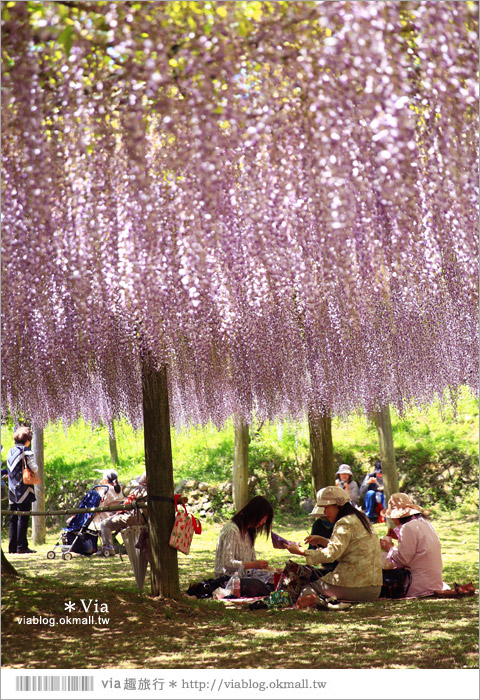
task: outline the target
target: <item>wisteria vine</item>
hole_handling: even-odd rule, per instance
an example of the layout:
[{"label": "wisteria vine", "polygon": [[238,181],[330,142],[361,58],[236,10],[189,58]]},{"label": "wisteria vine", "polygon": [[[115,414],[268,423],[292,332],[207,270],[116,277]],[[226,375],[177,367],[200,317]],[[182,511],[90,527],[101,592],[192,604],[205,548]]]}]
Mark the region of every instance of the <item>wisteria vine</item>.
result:
[{"label": "wisteria vine", "polygon": [[2,406],[4,413],[29,415],[38,425],[60,418],[68,425],[80,415],[95,422],[125,415],[134,426],[142,425],[141,361],[167,365],[173,424],[223,422],[233,414],[249,418],[300,417],[306,410],[342,414],[361,408],[368,412],[389,402],[400,410],[413,401],[423,402],[463,385],[478,390],[478,4],[471,2],[354,2],[3,3],[2,29]]}]

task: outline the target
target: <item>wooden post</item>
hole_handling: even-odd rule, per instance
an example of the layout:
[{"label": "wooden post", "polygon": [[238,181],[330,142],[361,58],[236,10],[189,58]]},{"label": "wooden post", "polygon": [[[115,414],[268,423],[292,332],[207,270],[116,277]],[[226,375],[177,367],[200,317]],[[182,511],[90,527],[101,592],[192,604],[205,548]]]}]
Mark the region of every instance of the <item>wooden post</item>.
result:
[{"label": "wooden post", "polygon": [[236,417],[234,420],[234,428],[235,432],[234,443],[234,458],[233,467],[232,490],[233,502],[236,512],[244,507],[248,501],[249,451],[249,425],[240,418]]},{"label": "wooden post", "polygon": [[380,458],[382,465],[385,499],[386,506],[389,498],[393,493],[397,493],[399,489],[393,438],[389,405],[383,406],[380,411],[374,413],[373,418],[378,431]]},{"label": "wooden post", "polygon": [[314,496],[320,488],[335,484],[335,471],[333,455],[333,446],[331,422],[331,416],[327,413],[320,415],[314,414],[311,410],[308,413],[308,421],[310,437],[310,446],[312,477],[312,485]]},{"label": "wooden post", "polygon": [[109,442],[110,454],[110,458],[113,465],[119,465],[117,445],[115,431],[114,422],[112,418],[108,425]]},{"label": "wooden post", "polygon": [[167,369],[165,365],[158,371],[152,368],[146,359],[142,364],[142,381],[145,455],[147,482],[149,530],[151,554],[150,562],[152,595],[178,599],[180,595],[177,550],[168,545],[175,518],[175,511],[173,502],[174,488],[167,376]]},{"label": "wooden post", "polygon": [[[32,430],[33,434],[32,447],[39,470],[40,483],[35,486],[36,501],[32,504],[32,511],[45,511],[45,481],[44,458],[44,434],[43,430],[33,425]],[[32,519],[32,539],[34,544],[44,544],[46,537],[46,520],[45,516],[38,516]]]}]

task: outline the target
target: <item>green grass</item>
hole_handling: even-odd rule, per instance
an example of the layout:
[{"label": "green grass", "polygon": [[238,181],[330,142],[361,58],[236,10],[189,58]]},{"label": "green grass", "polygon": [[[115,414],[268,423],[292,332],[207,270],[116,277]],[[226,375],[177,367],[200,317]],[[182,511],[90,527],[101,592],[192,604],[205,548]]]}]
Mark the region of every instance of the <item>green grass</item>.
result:
[{"label": "green grass", "polygon": [[[478,484],[478,401],[464,390],[459,396],[456,414],[451,405],[442,406],[439,402],[421,409],[413,407],[403,417],[392,412],[392,424],[400,486],[426,504],[442,503],[445,508],[458,507],[467,492],[476,491]],[[311,495],[308,427],[305,421],[287,421],[280,425],[269,423],[252,425],[249,452],[250,470],[259,476],[262,487],[267,488],[267,473],[274,471],[283,473],[293,490],[287,504],[294,513],[300,499]],[[97,480],[98,474],[93,470],[110,466],[110,460],[107,428],[103,426],[90,426],[79,420],[66,430],[59,424],[49,424],[45,430],[45,455],[47,479],[47,497],[50,492],[54,500],[61,491],[61,486],[76,480]],[[171,432],[175,483],[185,478],[194,478],[214,484],[230,480],[233,463],[234,429],[230,420],[220,431],[212,425]],[[353,414],[345,420],[334,418],[332,428],[336,465],[345,462],[351,465],[359,482],[378,457],[378,439],[375,427],[362,415]],[[144,471],[143,431],[134,431],[124,420],[115,423],[120,464],[118,468],[121,481],[125,482]],[[2,425],[3,460],[12,442],[12,424]]]},{"label": "green grass", "polygon": [[[77,556],[70,562],[46,560],[46,552],[58,536],[58,531],[48,533],[48,544],[40,547],[36,555],[18,555],[9,557],[23,577],[14,581],[2,576],[2,663],[6,668],[170,668],[296,668],[432,668],[453,669],[478,667],[478,596],[454,600],[432,599],[360,603],[343,612],[307,610],[249,610],[211,600],[201,601],[184,597],[177,601],[165,601],[138,594],[128,559]],[[474,581],[478,587],[478,521],[474,510],[450,513],[437,513],[432,522],[442,542],[444,578],[448,583]],[[17,621],[21,616],[39,614],[58,619],[65,614],[65,603],[70,600],[79,603],[81,598],[108,603],[110,621],[107,627],[19,625]],[[179,554],[181,589],[185,591],[190,582],[210,577],[213,571],[215,544],[222,524],[204,523],[203,535],[194,537],[189,557]],[[288,525],[274,525],[280,535],[300,540],[310,528],[310,518],[292,518]],[[259,538],[257,553],[275,566],[283,566],[289,554],[272,548],[265,539]],[[384,535],[386,526],[376,525],[376,532]],[[340,640],[338,644],[325,641]]]}]

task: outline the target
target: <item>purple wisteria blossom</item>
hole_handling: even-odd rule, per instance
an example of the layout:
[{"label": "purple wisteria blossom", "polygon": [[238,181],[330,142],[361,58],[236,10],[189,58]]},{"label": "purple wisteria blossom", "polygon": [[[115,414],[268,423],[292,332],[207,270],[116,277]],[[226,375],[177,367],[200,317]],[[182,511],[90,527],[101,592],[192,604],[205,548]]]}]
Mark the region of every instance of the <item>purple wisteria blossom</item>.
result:
[{"label": "purple wisteria blossom", "polygon": [[142,426],[141,359],[148,356],[157,367],[167,363],[172,423],[222,423],[233,414],[246,418],[302,417],[306,409],[344,414],[358,408],[368,411],[389,403],[400,410],[413,401],[427,402],[464,384],[478,390],[478,5],[471,2],[332,2],[195,3],[196,12],[185,3],[90,3],[92,10],[52,3],[4,3],[2,41],[2,410],[13,414],[24,413],[40,425],[61,418],[67,425],[81,416],[94,422],[124,416],[135,426]]}]

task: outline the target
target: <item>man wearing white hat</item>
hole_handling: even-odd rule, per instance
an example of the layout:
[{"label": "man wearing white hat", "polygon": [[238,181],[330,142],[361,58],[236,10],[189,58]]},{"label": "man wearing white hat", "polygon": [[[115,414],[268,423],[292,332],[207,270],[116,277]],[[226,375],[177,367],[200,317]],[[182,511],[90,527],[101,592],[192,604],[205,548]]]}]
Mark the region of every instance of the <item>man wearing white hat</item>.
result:
[{"label": "man wearing white hat", "polygon": [[[305,556],[307,565],[313,565],[338,562],[334,570],[326,574],[316,581],[312,582],[303,590],[301,595],[321,594],[348,601],[369,601],[378,599],[383,581],[382,572],[382,559],[379,540],[367,517],[350,503],[349,496],[343,489],[337,486],[329,486],[317,491],[317,504],[311,514],[319,514],[323,512],[329,521],[334,523],[332,535],[326,547],[315,550],[308,550],[294,544],[288,548],[291,553]],[[325,541],[317,536],[311,535],[305,538],[305,542],[323,546]]]}]

